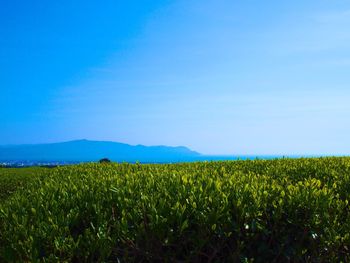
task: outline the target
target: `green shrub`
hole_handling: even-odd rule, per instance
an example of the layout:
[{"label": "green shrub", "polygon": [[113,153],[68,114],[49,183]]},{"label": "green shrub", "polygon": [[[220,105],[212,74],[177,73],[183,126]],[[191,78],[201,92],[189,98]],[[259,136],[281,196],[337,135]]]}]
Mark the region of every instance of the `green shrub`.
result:
[{"label": "green shrub", "polygon": [[107,158],[102,158],[104,159],[100,159],[99,162],[100,163],[111,163],[111,161]]},{"label": "green shrub", "polygon": [[164,262],[170,261],[195,262],[349,262],[350,226],[349,191],[350,187],[350,158],[316,158],[312,159],[291,159],[215,162],[152,165],[128,164],[112,164],[107,166],[99,164],[88,164],[50,169],[46,176],[36,180],[31,187],[15,194],[0,206],[0,261],[62,261]]},{"label": "green shrub", "polygon": [[33,168],[6,168],[0,169],[0,202],[6,199],[14,193],[20,190],[25,188],[41,174],[46,169],[40,168],[35,167]]}]

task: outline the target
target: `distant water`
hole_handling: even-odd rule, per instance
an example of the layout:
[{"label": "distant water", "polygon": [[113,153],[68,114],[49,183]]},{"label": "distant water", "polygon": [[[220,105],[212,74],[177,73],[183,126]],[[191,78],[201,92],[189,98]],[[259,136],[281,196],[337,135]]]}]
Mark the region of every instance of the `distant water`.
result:
[{"label": "distant water", "polygon": [[[185,159],[187,160],[181,160],[177,162],[186,162],[207,161],[219,161],[240,160],[253,160],[257,159],[264,160],[278,159],[285,158],[293,158],[310,157],[314,157],[316,156],[290,155],[287,156],[283,155],[230,155],[232,156],[226,155],[203,155],[199,156],[187,158]],[[173,161],[176,162],[178,161]]]},{"label": "distant water", "polygon": [[[239,160],[247,160],[262,159],[264,160],[282,158],[291,158],[310,157],[314,156],[290,155],[292,156],[272,155],[244,155],[240,156],[238,155],[234,156],[234,155],[230,156],[226,155],[200,155],[200,156],[181,158],[183,159],[175,159],[168,161],[162,161],[160,162],[156,160],[152,161],[140,162],[141,163],[159,163],[157,164],[166,163],[174,163],[187,162],[210,161],[218,161]],[[69,162],[69,161],[60,162],[62,161],[30,161],[20,160],[12,161],[0,160],[0,165],[8,167],[19,167],[42,166],[49,166],[70,165],[77,164],[87,162],[96,162],[99,160],[84,161],[80,162],[76,161]],[[136,163],[136,161],[129,161],[125,160],[116,162],[125,162]]]}]

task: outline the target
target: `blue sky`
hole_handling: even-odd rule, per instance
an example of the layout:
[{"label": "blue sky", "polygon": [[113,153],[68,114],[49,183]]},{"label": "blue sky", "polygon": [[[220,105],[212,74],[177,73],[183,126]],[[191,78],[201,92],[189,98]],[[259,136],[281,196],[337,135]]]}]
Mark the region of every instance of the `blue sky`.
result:
[{"label": "blue sky", "polygon": [[78,139],[109,140],[134,144],[157,145],[184,145],[206,154],[350,154],[350,2],[345,0],[247,1],[210,0],[150,1],[23,1],[1,1],[0,8],[0,144],[41,143]]}]

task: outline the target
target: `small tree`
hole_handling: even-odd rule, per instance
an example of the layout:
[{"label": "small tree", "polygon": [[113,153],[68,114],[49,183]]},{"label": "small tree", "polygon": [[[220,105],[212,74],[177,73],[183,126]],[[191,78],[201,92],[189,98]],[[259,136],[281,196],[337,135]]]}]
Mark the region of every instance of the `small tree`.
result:
[{"label": "small tree", "polygon": [[99,162],[100,163],[111,163],[111,161],[107,158],[102,158],[104,159],[100,159]]}]

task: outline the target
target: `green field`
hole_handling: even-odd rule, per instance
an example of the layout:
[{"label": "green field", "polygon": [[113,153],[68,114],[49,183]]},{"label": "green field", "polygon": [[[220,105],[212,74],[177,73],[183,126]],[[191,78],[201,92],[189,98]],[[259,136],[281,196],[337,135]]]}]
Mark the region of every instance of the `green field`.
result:
[{"label": "green field", "polygon": [[0,262],[160,262],[350,262],[350,157],[321,158],[258,160],[172,164],[87,164],[46,169],[42,168],[10,169],[0,168]]},{"label": "green field", "polygon": [[30,168],[0,168],[0,202],[2,202],[8,198],[14,193],[23,189],[30,185],[31,181],[32,182],[42,174],[45,174],[48,170],[45,168],[34,167]]}]

